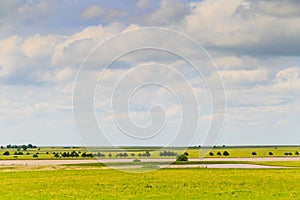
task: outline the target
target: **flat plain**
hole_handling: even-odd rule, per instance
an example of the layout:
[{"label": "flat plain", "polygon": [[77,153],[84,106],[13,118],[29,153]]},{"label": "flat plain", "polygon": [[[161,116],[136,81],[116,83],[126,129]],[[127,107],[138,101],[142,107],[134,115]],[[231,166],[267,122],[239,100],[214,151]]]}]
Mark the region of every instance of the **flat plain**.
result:
[{"label": "flat plain", "polygon": [[[300,147],[217,147],[208,150],[213,154],[206,156],[204,160],[199,159],[199,148],[172,148],[162,149],[146,147],[140,148],[126,148],[122,150],[114,148],[93,148],[94,155],[100,153],[107,162],[114,161],[110,166],[124,167],[141,166],[141,168],[130,168],[125,171],[108,168],[105,164],[94,162],[93,158],[81,157],[84,152],[88,153],[88,149],[81,147],[48,147],[32,148],[24,150],[2,148],[0,152],[0,199],[300,199],[300,159],[296,152],[300,151]],[[160,156],[161,151],[180,153],[187,151],[191,161],[173,163],[175,168],[157,169],[157,165],[164,164],[164,160],[171,159],[175,160],[177,156]],[[215,164],[243,164],[285,167],[272,169],[212,169],[204,167]],[[62,161],[66,163],[71,160],[80,163],[70,164],[40,165],[16,164],[4,165],[5,160],[16,163],[29,161],[40,162]],[[72,150],[79,154],[75,157],[62,157],[64,152],[72,153]],[[116,156],[126,152],[128,156],[124,157]],[[3,155],[4,151],[9,151],[11,155]],[[15,155],[15,152],[22,152],[24,155]],[[143,154],[148,151],[150,155],[145,157]],[[224,151],[229,151],[229,155],[224,156]],[[154,164],[149,160],[159,160]],[[139,159],[143,162],[131,162]],[[54,154],[60,155],[55,159]],[[190,165],[197,166],[189,169]],[[187,166],[188,168],[183,167],[177,168],[179,166]],[[39,157],[33,157],[36,153]]]},{"label": "flat plain", "polygon": [[68,167],[27,169],[18,171],[12,168],[1,169],[0,176],[1,181],[0,186],[1,199],[300,199],[300,182],[300,169],[205,169],[201,168],[195,169],[162,169],[146,173],[127,173],[111,169],[104,169],[101,167],[90,167],[70,166]]}]

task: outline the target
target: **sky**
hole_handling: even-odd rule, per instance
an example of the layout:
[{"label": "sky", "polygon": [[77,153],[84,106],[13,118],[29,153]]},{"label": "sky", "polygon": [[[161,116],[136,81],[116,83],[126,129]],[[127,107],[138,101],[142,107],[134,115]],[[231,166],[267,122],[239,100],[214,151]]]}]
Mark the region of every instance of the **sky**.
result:
[{"label": "sky", "polygon": [[26,0],[0,0],[0,145],[30,143],[38,145],[111,145],[115,146],[130,145],[141,145],[172,146],[213,144],[220,145],[294,145],[300,143],[300,2],[295,0],[280,1],[254,0],[210,0],[196,1],[162,0],[158,1],[142,0],[92,1],[66,0],[62,1]]}]

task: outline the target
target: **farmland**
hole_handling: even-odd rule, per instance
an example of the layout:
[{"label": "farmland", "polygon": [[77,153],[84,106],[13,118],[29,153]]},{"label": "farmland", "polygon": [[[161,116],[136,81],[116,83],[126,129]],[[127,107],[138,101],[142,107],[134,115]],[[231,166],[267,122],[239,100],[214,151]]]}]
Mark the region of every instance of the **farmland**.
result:
[{"label": "farmland", "polygon": [[89,167],[85,166],[70,166],[66,167],[29,169],[20,171],[6,168],[0,170],[0,191],[2,199],[105,199],[211,199],[300,199],[300,194],[299,189],[300,170],[296,169],[204,169],[166,169],[158,170],[147,173],[126,173],[115,170],[94,166]]},{"label": "farmland", "polygon": [[[300,156],[296,154],[300,148],[295,146],[285,147],[217,147],[210,149],[205,159],[199,159],[199,148],[170,148],[162,149],[155,147],[125,147],[121,150],[116,148],[90,148],[93,152],[83,147],[40,147],[24,149],[15,149],[3,147],[0,152],[1,156],[0,165],[0,189],[1,199],[202,199],[300,199],[299,187],[300,171]],[[213,169],[207,166],[221,165],[244,165],[271,166],[280,168],[252,169],[227,169],[223,168]],[[188,152],[191,161],[183,162],[170,162],[167,160],[175,160],[177,156],[166,156],[171,152],[177,154]],[[106,163],[99,163],[93,159],[100,154]],[[96,155],[92,157],[82,157],[83,153]],[[73,155],[75,151],[79,156],[62,157],[62,155]],[[170,168],[158,169],[167,164],[171,164]],[[14,152],[22,152],[24,155],[15,155]],[[8,150],[11,155],[2,155]],[[229,155],[223,155],[224,151],[228,151]],[[74,164],[59,164],[69,162]],[[60,155],[55,159],[54,154]],[[116,170],[119,166],[121,170]],[[129,156],[120,156],[125,154]],[[7,162],[12,164],[3,164]],[[140,162],[132,162],[136,160]]]}]

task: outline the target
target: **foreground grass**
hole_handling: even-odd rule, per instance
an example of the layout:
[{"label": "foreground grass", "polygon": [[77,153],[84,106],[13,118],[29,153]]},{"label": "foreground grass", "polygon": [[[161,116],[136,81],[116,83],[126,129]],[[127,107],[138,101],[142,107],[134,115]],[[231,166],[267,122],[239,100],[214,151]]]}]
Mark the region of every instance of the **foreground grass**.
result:
[{"label": "foreground grass", "polygon": [[300,177],[300,170],[294,169],[224,169],[167,169],[159,170],[147,173],[126,173],[115,170],[107,169],[79,169],[73,170],[69,168],[63,169],[44,171],[22,171],[0,172],[0,189],[1,199],[202,199],[300,199],[300,185],[299,181]]},{"label": "foreground grass", "polygon": [[247,162],[250,164],[267,165],[265,166],[275,166],[290,167],[300,167],[300,161],[273,161],[265,162],[261,161],[259,162]]}]

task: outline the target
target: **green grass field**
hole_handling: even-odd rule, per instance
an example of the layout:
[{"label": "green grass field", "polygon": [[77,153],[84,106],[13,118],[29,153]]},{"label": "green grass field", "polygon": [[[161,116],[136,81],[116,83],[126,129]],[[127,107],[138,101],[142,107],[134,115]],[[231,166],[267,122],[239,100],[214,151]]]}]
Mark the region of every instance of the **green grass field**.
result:
[{"label": "green grass field", "polygon": [[[125,158],[143,158],[143,156],[141,157],[138,155],[149,151],[151,155],[150,158],[175,158],[175,156],[171,157],[164,156],[160,156],[159,153],[165,150],[168,151],[172,151],[178,154],[180,154],[186,151],[189,153],[189,158],[198,158],[200,150],[199,148],[169,148],[161,149],[157,147],[123,147],[121,150],[116,148],[112,148],[94,147],[88,149],[84,147],[69,148],[57,147],[39,147],[41,148],[30,149],[17,151],[17,149],[8,149],[6,148],[0,149],[0,159],[81,159],[82,152],[89,152],[90,149],[92,152],[105,154],[105,158],[116,158],[117,154],[126,152],[129,156]],[[217,147],[209,150],[205,149],[201,151],[205,151],[207,153],[211,152],[213,155],[206,154],[206,157],[211,158],[221,158],[226,156],[221,155],[217,155],[219,151],[222,155],[224,151],[228,151],[230,155],[225,157],[282,157],[300,156],[300,146],[279,146],[277,147]],[[62,152],[71,152],[73,151],[79,152],[79,157],[62,157]],[[15,152],[22,152],[24,155],[15,155],[14,156]],[[59,153],[60,158],[55,158],[54,155],[55,153]],[[10,155],[3,155],[5,151],[9,151]],[[32,157],[34,154],[38,154],[37,158]],[[256,154],[255,156],[251,155],[254,151]],[[271,151],[272,155],[269,155]]]},{"label": "green grass field", "polygon": [[158,170],[147,173],[126,173],[115,170],[108,169],[81,167],[67,167],[62,169],[48,170],[42,168],[35,170],[16,171],[12,169],[0,169],[0,189],[1,199],[300,199],[300,170],[296,169],[208,169],[166,169]]}]

